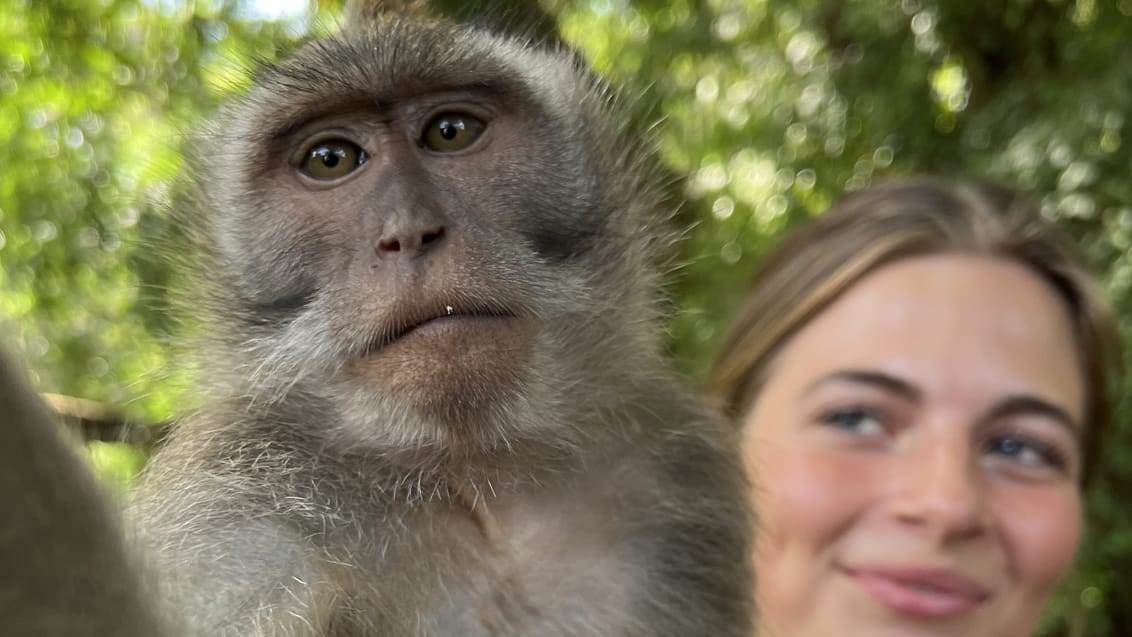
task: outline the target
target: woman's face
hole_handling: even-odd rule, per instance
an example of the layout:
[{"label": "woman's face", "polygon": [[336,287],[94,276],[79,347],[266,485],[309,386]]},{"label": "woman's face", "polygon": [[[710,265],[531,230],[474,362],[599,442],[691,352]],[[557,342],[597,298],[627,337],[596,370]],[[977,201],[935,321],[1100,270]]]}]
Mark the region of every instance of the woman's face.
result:
[{"label": "woman's face", "polygon": [[902,260],[869,274],[799,332],[780,351],[744,424],[744,459],[755,486],[751,497],[760,520],[755,559],[763,636],[826,637],[846,635],[905,636],[1021,637],[1030,635],[1055,584],[1071,564],[1081,531],[1078,477],[1081,468],[1080,439],[1085,398],[1081,369],[1066,309],[1048,285],[1018,264],[985,257],[943,255]]}]

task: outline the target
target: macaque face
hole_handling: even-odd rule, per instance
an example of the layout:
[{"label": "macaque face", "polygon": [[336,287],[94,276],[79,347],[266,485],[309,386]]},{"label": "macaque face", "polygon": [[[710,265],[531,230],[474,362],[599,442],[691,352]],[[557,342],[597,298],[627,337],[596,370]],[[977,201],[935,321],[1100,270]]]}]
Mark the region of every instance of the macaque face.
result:
[{"label": "macaque face", "polygon": [[1080,362],[1066,307],[1050,286],[1019,264],[989,257],[940,255],[905,259],[882,267],[863,278],[788,341],[765,373],[766,380],[744,422],[743,460],[755,486],[751,498],[761,523],[754,558],[763,635],[810,637],[843,635],[898,636],[1026,637],[1031,634],[1056,583],[1070,566],[1081,534],[1081,447],[1085,395]]},{"label": "macaque face", "polygon": [[[568,57],[551,56],[506,39],[494,44],[480,34],[430,24],[404,42],[393,21],[383,27],[311,43],[290,59],[267,69],[245,98],[227,107],[221,142],[203,158],[211,185],[203,197],[214,212],[206,227],[221,267],[213,303],[244,328],[227,339],[248,353],[252,395],[273,404],[292,392],[334,406],[325,437],[338,447],[374,451],[427,450],[464,457],[509,450],[523,440],[565,448],[578,442],[574,418],[545,418],[556,404],[580,404],[570,391],[589,396],[634,365],[626,351],[608,343],[634,343],[640,310],[652,298],[640,273],[647,256],[645,227],[655,215],[644,175],[616,171],[625,147],[604,149],[607,106],[601,100],[576,100],[598,84]],[[435,36],[444,46],[417,46]]]}]

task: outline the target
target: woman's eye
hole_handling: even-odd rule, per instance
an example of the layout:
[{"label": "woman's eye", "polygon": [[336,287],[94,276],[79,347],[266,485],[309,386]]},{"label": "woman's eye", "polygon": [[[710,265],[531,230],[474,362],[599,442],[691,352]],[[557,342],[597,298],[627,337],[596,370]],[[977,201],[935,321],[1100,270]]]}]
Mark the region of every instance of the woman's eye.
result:
[{"label": "woman's eye", "polygon": [[1035,467],[1046,467],[1054,469],[1064,469],[1067,465],[1067,459],[1062,451],[1055,446],[1050,444],[1019,435],[1004,435],[991,438],[986,444],[986,452],[1021,465]]},{"label": "woman's eye", "polygon": [[305,157],[300,167],[302,173],[314,179],[325,181],[331,181],[342,178],[351,173],[365,162],[366,156],[363,150],[354,143],[343,140],[332,140],[315,144],[305,153]]},{"label": "woman's eye", "polygon": [[443,113],[429,121],[424,130],[420,142],[423,147],[439,152],[449,152],[461,150],[468,147],[479,138],[486,126],[484,122],[467,114],[457,113]]},{"label": "woman's eye", "polygon": [[852,407],[835,409],[825,413],[820,419],[822,423],[843,431],[860,435],[875,435],[883,433],[885,429],[880,415],[869,409],[860,407]]}]

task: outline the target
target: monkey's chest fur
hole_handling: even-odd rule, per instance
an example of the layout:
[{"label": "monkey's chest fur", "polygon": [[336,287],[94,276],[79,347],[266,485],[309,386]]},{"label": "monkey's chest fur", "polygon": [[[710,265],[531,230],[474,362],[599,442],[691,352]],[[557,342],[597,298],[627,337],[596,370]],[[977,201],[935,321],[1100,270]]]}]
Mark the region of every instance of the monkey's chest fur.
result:
[{"label": "monkey's chest fur", "polygon": [[629,520],[610,519],[608,502],[595,507],[593,500],[606,497],[591,484],[598,476],[586,476],[569,489],[558,489],[519,499],[471,502],[460,499],[428,503],[397,514],[388,534],[374,543],[367,542],[346,555],[340,548],[351,544],[339,537],[329,543],[337,548],[327,552],[330,583],[342,587],[343,594],[331,619],[331,634],[368,635],[463,635],[474,636],[594,634],[589,626],[616,626],[633,613],[635,590],[644,587],[645,554],[633,548]]},{"label": "monkey's chest fur", "polygon": [[293,485],[298,476],[283,476],[275,485],[242,480],[220,471],[203,473],[217,484],[201,486],[199,492],[228,493],[190,516],[179,502],[177,515],[154,509],[142,510],[162,574],[164,597],[191,635],[498,637],[526,635],[686,635],[636,626],[678,583],[666,581],[655,565],[672,540],[688,548],[690,541],[667,532],[653,514],[664,507],[656,494],[663,492],[642,473],[628,475],[620,465],[591,468],[559,482],[504,494],[446,495],[407,502],[323,500]]}]

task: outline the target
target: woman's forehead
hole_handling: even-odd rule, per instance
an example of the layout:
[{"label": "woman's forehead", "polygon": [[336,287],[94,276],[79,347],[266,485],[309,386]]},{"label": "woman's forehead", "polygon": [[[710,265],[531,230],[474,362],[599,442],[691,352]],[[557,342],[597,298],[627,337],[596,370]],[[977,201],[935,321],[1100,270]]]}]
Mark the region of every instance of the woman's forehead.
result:
[{"label": "woman's forehead", "polygon": [[1024,266],[1004,259],[964,255],[935,255],[902,260],[883,266],[862,278],[790,338],[776,358],[770,375],[789,374],[805,384],[838,368],[878,369],[916,384],[942,389],[960,385],[997,392],[1039,391],[1065,404],[1074,415],[1081,416],[1084,403],[1080,358],[1067,309],[1054,290]]}]

